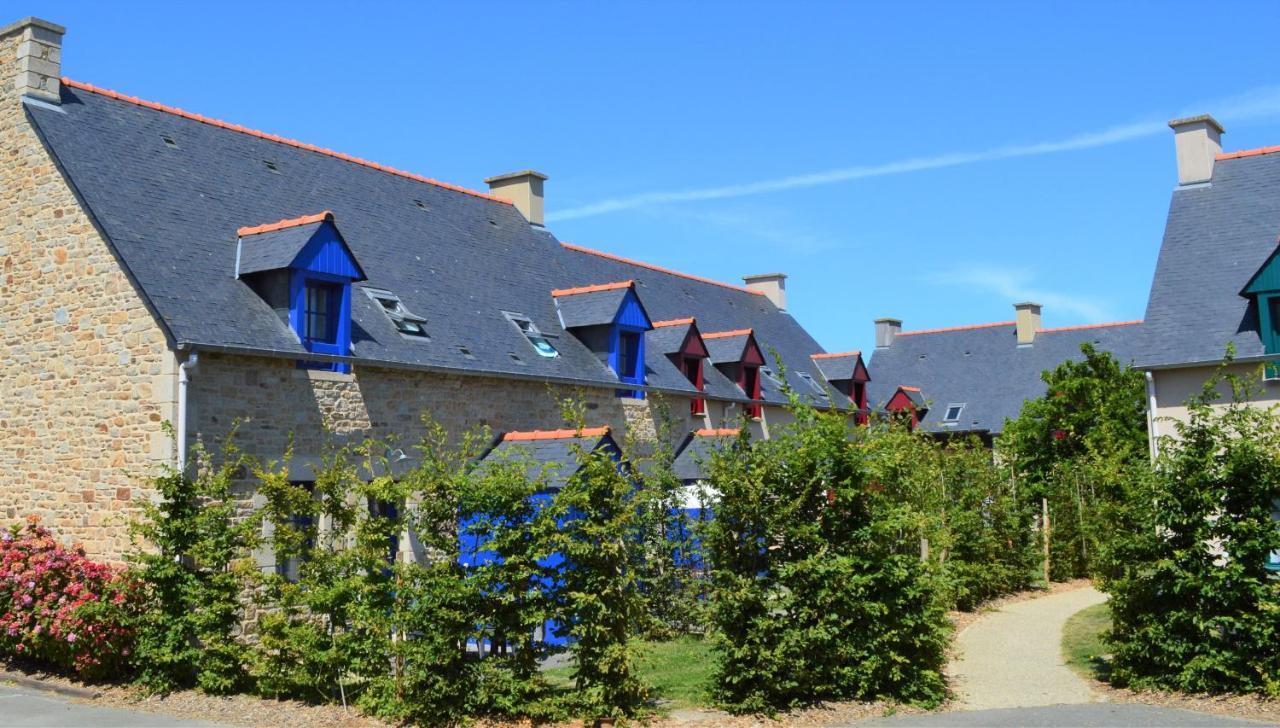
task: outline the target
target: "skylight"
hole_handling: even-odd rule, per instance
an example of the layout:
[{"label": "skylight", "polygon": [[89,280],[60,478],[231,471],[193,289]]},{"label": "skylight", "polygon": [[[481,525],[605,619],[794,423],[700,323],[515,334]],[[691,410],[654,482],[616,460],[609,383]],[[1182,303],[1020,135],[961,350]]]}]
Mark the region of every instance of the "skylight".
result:
[{"label": "skylight", "polygon": [[786,387],[784,383],[770,367],[761,367],[760,372],[781,390]]},{"label": "skylight", "polygon": [[954,423],[959,421],[962,412],[965,406],[964,404],[949,404],[944,415],[943,422],[950,423]]},{"label": "skylight", "polygon": [[377,303],[398,331],[404,336],[413,338],[430,340],[425,327],[426,320],[411,313],[396,295],[388,291],[379,289],[365,288],[366,294]]},{"label": "skylight", "polygon": [[554,358],[559,356],[558,352],[548,339],[531,320],[522,314],[503,311],[504,315],[530,343],[534,349],[541,357]]},{"label": "skylight", "polygon": [[825,396],[827,392],[809,373],[801,371],[796,373],[817,393]]}]

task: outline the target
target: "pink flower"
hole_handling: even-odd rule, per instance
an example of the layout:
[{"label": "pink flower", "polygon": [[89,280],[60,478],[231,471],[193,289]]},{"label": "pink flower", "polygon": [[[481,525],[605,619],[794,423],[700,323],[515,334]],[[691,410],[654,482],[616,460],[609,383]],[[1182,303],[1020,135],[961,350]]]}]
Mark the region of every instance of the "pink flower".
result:
[{"label": "pink flower", "polygon": [[70,633],[67,637],[67,641],[72,643],[76,641],[76,634],[74,633]]}]

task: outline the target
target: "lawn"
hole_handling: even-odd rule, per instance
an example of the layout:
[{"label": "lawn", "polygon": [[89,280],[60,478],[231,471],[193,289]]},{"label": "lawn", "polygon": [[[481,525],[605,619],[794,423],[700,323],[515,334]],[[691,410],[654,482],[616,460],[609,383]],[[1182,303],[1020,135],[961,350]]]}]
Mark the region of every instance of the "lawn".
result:
[{"label": "lawn", "polygon": [[1068,666],[1084,677],[1101,680],[1105,679],[1109,658],[1109,650],[1102,639],[1102,633],[1110,627],[1111,621],[1108,605],[1104,603],[1087,608],[1071,616],[1064,625],[1062,643],[1062,650]]},{"label": "lawn", "polygon": [[[660,642],[643,642],[640,646],[640,676],[653,690],[656,698],[669,701],[672,708],[685,708],[709,705],[709,700],[706,694],[714,663],[714,658],[708,641],[694,637],[683,637],[675,640]],[[572,668],[567,666],[547,670],[545,674],[553,684],[569,685]]]}]

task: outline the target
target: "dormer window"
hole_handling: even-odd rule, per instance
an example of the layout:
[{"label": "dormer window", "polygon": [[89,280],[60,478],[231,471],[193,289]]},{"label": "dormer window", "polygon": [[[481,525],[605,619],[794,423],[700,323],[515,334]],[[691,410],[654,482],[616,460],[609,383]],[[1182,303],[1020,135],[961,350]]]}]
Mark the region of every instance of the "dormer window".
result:
[{"label": "dormer window", "polygon": [[399,333],[407,337],[426,340],[430,339],[425,327],[426,320],[410,312],[400,299],[393,293],[381,289],[365,288],[365,292],[381,309]]},{"label": "dormer window", "polygon": [[856,424],[864,425],[869,423],[869,419],[866,384],[871,380],[859,351],[850,351],[837,353],[821,353],[811,355],[811,359],[824,379],[837,391],[845,395],[855,409],[854,420]]},{"label": "dormer window", "polygon": [[744,409],[749,417],[758,420],[762,415],[761,369],[764,365],[764,357],[751,328],[703,334],[711,362],[740,387],[745,397],[749,400]]},{"label": "dormer window", "polygon": [[[1239,295],[1252,299],[1257,307],[1260,331],[1259,335],[1266,354],[1280,355],[1280,248],[1277,248],[1254,274]],[[1264,365],[1264,380],[1270,381],[1280,380],[1280,360],[1271,360]]]},{"label": "dormer window", "polygon": [[[552,290],[562,324],[592,350],[623,384],[645,385],[646,381],[645,348],[645,333],[654,328],[635,290],[634,280]],[[618,389],[618,396],[644,398],[643,390]]]},{"label": "dormer window", "polygon": [[[698,393],[705,391],[704,362],[708,353],[694,319],[690,317],[653,322],[654,330],[649,333],[647,345],[659,353],[666,355]],[[692,415],[703,415],[706,410],[705,398],[693,397],[690,402],[690,411]]]},{"label": "dormer window", "polygon": [[[351,285],[367,278],[335,225],[332,213],[325,212],[263,225],[239,228],[235,273],[277,311],[297,336],[302,349],[312,353],[343,357],[351,355]],[[345,362],[304,360],[299,361],[299,367],[344,372],[350,372],[350,364]]]},{"label": "dormer window", "polygon": [[503,314],[529,342],[539,356],[550,358],[558,357],[559,353],[546,337],[530,319],[521,314],[503,311]]}]

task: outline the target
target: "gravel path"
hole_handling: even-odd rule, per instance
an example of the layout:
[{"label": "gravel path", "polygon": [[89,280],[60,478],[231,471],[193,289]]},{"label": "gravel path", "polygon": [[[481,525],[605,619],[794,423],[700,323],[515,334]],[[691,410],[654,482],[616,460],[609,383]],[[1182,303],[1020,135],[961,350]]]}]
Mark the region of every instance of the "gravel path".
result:
[{"label": "gravel path", "polygon": [[1066,620],[1078,611],[1105,601],[1105,595],[1089,587],[1005,605],[973,623],[960,634],[956,642],[957,657],[948,668],[962,710],[976,710],[1088,703],[1094,699],[1090,686],[1065,665],[1061,650],[1062,629]]}]

